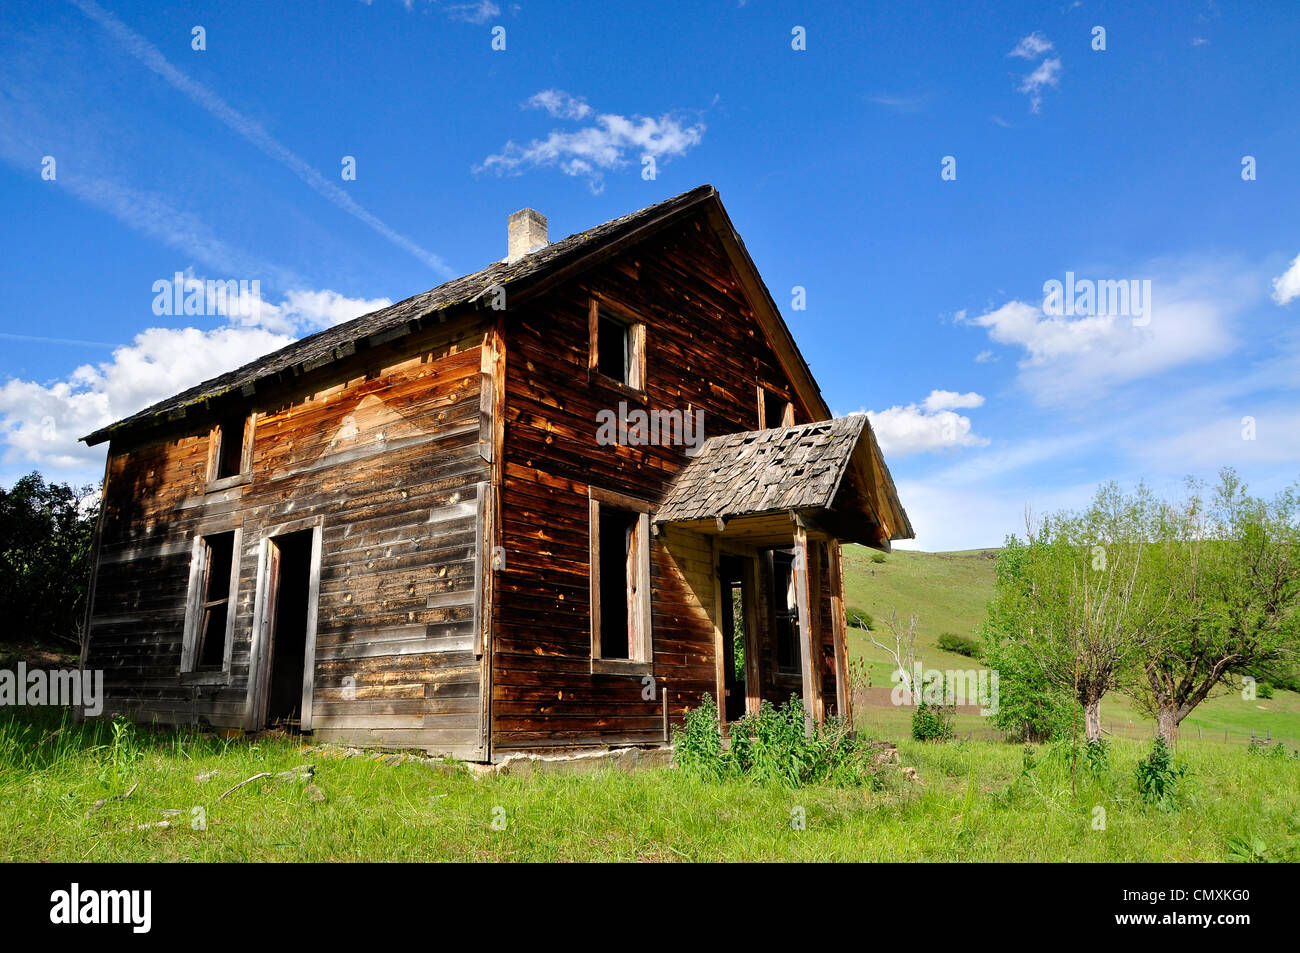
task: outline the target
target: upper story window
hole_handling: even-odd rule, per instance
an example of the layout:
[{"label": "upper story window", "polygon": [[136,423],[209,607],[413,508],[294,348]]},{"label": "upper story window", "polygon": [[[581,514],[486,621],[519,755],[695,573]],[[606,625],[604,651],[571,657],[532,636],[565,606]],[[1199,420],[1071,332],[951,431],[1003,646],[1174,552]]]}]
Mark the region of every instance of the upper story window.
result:
[{"label": "upper story window", "polygon": [[645,392],[645,351],[646,325],[611,307],[593,295],[589,305],[589,374],[606,382],[638,392]]},{"label": "upper story window", "polygon": [[209,489],[220,489],[246,482],[251,470],[253,419],[251,414],[241,414],[223,418],[210,431],[209,446],[208,481]]},{"label": "upper story window", "polygon": [[764,387],[758,386],[758,415],[762,430],[794,425],[793,405],[782,396]]}]

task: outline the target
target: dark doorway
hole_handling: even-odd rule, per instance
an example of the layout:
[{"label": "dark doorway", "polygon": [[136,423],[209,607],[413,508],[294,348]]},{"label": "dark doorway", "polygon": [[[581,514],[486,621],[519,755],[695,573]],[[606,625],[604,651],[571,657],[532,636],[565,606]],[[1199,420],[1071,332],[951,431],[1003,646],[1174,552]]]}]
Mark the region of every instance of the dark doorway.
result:
[{"label": "dark doorway", "polygon": [[748,642],[746,624],[747,617],[744,578],[745,561],[742,557],[725,555],[720,558],[718,570],[721,589],[724,660],[725,716],[728,723],[743,717],[747,708],[746,649]]},{"label": "dark doorway", "polygon": [[795,576],[793,551],[788,549],[770,550],[769,574],[771,617],[772,617],[776,652],[776,665],[778,673],[796,675],[801,673],[802,665],[797,605],[794,589]]},{"label": "dark doorway", "polygon": [[270,580],[271,618],[269,627],[271,668],[268,692],[267,727],[297,729],[301,717],[313,543],[313,530],[307,530],[271,539],[271,576]]}]

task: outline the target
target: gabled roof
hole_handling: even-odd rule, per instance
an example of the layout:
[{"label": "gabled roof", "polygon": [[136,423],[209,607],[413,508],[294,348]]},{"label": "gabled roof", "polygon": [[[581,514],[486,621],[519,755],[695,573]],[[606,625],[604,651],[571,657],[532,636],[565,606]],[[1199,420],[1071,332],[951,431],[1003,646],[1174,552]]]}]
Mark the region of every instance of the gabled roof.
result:
[{"label": "gabled roof", "polygon": [[90,446],[129,431],[185,417],[189,411],[205,412],[211,404],[242,395],[249,396],[261,385],[315,369],[371,346],[377,346],[419,329],[426,322],[445,320],[453,313],[486,305],[486,293],[495,286],[505,287],[511,305],[619,252],[692,213],[703,211],[723,242],[751,297],[753,306],[767,330],[778,356],[787,355],[787,374],[815,414],[829,416],[829,412],[772,299],[729,221],[713,186],[703,185],[657,204],[557,241],[513,262],[497,261],[478,271],[392,305],[300,339],[253,362],[202,383],[82,438]]},{"label": "gabled roof", "polygon": [[654,517],[657,523],[699,520],[727,521],[739,517],[792,511],[824,515],[828,525],[843,527],[836,535],[873,546],[915,536],[902,506],[865,414],[859,414],[799,425],[722,435],[708,439],[693,458],[674,479]]}]

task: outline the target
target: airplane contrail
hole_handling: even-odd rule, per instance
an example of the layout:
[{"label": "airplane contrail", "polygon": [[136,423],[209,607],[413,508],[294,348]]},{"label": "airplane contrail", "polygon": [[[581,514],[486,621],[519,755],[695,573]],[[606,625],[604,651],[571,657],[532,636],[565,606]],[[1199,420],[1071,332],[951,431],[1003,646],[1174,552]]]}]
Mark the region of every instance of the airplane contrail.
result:
[{"label": "airplane contrail", "polygon": [[342,188],[328,179],[269,133],[257,122],[245,116],[210,89],[173,66],[154,45],[131,29],[92,0],[69,0],[87,16],[101,25],[133,56],[265,154],[286,166],[315,191],[445,277],[454,277],[455,273],[442,259],[396,231],[359,204]]}]

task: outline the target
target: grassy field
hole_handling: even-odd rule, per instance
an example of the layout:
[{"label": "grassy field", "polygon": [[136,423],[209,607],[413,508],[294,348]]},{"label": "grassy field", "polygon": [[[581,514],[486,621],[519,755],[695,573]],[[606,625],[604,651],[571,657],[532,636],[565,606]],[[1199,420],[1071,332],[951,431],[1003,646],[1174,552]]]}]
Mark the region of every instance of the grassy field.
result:
[{"label": "grassy field", "polygon": [[[1246,748],[1250,730],[1284,741],[1300,735],[1300,696],[1279,691],[1272,701],[1245,702],[1237,694],[1209,701],[1185,722],[1177,756],[1190,775],[1173,805],[1148,805],[1137,794],[1133,768],[1149,749],[1151,727],[1118,695],[1103,703],[1103,719],[1114,731],[1109,768],[1096,775],[1080,769],[1073,782],[1060,748],[1027,749],[996,739],[986,719],[959,714],[956,729],[974,737],[938,745],[911,742],[908,709],[858,704],[856,716],[862,734],[897,741],[903,764],[883,770],[878,787],[785,789],[742,782],[698,782],[671,768],[477,779],[462,770],[408,755],[354,755],[280,739],[234,740],[104,723],[62,724],[55,713],[18,709],[0,712],[0,861],[344,861],[348,860],[711,861],[725,860],[1150,861],[1300,860],[1300,758],[1265,757]],[[992,559],[987,552],[936,554],[898,552],[875,563],[867,550],[846,549],[847,602],[872,614],[879,630],[891,607],[920,616],[919,656],[928,668],[971,668],[978,662],[938,650],[935,639],[945,630],[972,636],[992,590]],[[855,629],[850,651],[875,663],[877,684],[888,686],[887,657]],[[305,764],[315,773],[303,779],[294,771]],[[904,767],[915,768],[920,782],[907,780]]]},{"label": "grassy field", "polygon": [[[26,722],[10,714],[0,724],[0,859],[11,861],[252,861],[473,860],[484,861],[937,860],[1158,861],[1300,859],[1300,760],[1267,758],[1208,744],[1186,743],[1179,750],[1192,775],[1175,810],[1146,805],[1136,795],[1132,769],[1145,747],[1135,742],[1116,742],[1110,770],[1096,780],[1082,771],[1073,795],[1067,761],[1037,752],[1038,765],[1025,769],[1022,748],[992,741],[900,745],[903,764],[917,768],[920,784],[889,768],[882,789],[785,788],[694,781],[671,769],[479,780],[414,760],[335,756],[286,741],[235,742],[128,728],[115,739],[111,724],[72,725],[51,738],[50,724]],[[311,763],[316,772],[309,781],[281,780],[276,774]],[[264,772],[271,774],[219,798],[242,780]],[[1099,806],[1105,813],[1105,830],[1093,829]],[[807,826],[799,831],[790,821],[801,812]]]},{"label": "grassy field", "polygon": [[[892,608],[904,624],[913,612],[918,616],[917,656],[926,667],[945,670],[978,667],[977,661],[937,648],[937,638],[943,631],[974,637],[993,593],[995,549],[932,554],[902,550],[884,556],[884,562],[873,562],[874,551],[858,546],[844,547],[846,604],[871,614],[876,640],[893,645],[886,622]],[[1273,699],[1244,700],[1239,693],[1222,693],[1202,704],[1182,723],[1185,738],[1248,745],[1252,730],[1259,738],[1279,739],[1293,747],[1300,747],[1300,694],[1278,690]],[[1103,726],[1117,736],[1146,739],[1154,732],[1154,722],[1123,695],[1111,694],[1102,701]],[[856,713],[861,724],[877,736],[889,737],[904,735],[909,731],[910,712],[882,704],[858,704]],[[871,644],[866,631],[850,628],[850,655],[874,663],[872,685],[888,687],[891,667],[888,654]],[[957,731],[991,736],[989,726],[976,715],[958,715]]]}]

